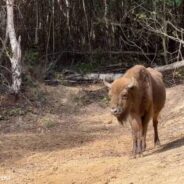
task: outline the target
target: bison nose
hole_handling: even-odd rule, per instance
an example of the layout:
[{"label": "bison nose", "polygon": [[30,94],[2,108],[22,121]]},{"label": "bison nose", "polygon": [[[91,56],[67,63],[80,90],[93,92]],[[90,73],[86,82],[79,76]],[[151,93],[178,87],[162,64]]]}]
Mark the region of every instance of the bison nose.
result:
[{"label": "bison nose", "polygon": [[118,109],[116,108],[111,108],[111,113],[113,114],[117,114],[118,113]]}]

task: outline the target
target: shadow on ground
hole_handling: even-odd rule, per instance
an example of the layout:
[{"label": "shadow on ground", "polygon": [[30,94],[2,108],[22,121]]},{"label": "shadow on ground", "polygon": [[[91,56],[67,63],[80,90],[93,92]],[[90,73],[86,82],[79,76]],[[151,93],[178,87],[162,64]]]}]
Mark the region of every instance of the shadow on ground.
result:
[{"label": "shadow on ground", "polygon": [[182,146],[184,146],[184,137],[180,138],[179,138],[168,143],[163,145],[160,149],[155,152],[158,153],[164,152],[169,150],[178,148]]},{"label": "shadow on ground", "polygon": [[99,140],[108,138],[113,135],[114,130],[114,128],[112,128],[113,131],[110,133],[111,129],[107,129],[103,124],[99,126],[96,126],[96,125],[88,127],[87,123],[85,128],[85,125],[72,127],[71,130],[69,129],[62,130],[61,132],[57,131],[58,132],[50,131],[52,132],[38,133],[26,133],[28,132],[22,133],[15,133],[1,134],[0,137],[1,142],[0,143],[0,162],[3,163],[6,159],[6,163],[8,161],[12,162],[12,158],[14,162],[15,161],[21,158],[33,153],[44,152],[61,151],[67,149],[80,148],[98,139],[100,139]]},{"label": "shadow on ground", "polygon": [[152,152],[145,155],[146,157],[152,155],[159,153],[165,152],[170,150],[179,148],[180,147],[184,146],[184,137],[180,138],[179,138],[175,140],[173,140],[170,142],[163,145],[160,145],[162,146],[154,151],[150,151]]}]

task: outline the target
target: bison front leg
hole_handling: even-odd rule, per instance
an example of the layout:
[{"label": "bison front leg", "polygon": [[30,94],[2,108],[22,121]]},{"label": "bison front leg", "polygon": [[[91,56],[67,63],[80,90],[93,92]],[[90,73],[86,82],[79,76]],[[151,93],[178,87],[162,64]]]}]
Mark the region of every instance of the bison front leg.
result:
[{"label": "bison front leg", "polygon": [[132,130],[133,146],[133,151],[132,149],[133,156],[135,159],[136,155],[142,155],[143,149],[142,145],[143,137],[143,128],[141,120],[137,115],[133,115],[132,118],[131,123],[130,121]]}]

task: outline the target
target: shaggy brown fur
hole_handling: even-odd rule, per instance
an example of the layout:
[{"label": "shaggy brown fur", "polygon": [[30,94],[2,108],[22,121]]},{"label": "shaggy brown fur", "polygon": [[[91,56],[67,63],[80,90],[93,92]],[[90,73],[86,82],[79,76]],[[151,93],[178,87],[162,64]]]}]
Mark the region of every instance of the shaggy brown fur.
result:
[{"label": "shaggy brown fur", "polygon": [[121,124],[127,121],[131,123],[133,142],[133,155],[136,156],[136,154],[142,154],[146,147],[146,137],[148,122],[153,118],[154,135],[155,133],[154,142],[156,146],[160,144],[159,140],[157,127],[158,121],[157,119],[159,114],[165,103],[166,95],[165,89],[161,73],[155,70],[150,68],[146,68],[141,65],[137,65],[127,70],[124,76],[114,81],[111,85],[109,83],[108,87],[110,87],[109,94],[111,101],[110,100],[111,110],[112,114],[117,117],[118,120]]}]

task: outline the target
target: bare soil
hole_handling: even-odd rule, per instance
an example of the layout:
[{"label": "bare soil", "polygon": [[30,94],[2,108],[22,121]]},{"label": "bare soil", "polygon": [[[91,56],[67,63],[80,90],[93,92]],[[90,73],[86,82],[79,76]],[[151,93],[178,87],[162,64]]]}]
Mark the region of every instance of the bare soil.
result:
[{"label": "bare soil", "polygon": [[184,94],[184,86],[180,85],[167,89],[167,102],[163,111],[160,117],[159,133],[162,146],[159,148],[153,148],[153,130],[151,121],[147,138],[147,143],[148,147],[142,158],[132,159],[130,157],[132,143],[131,136],[131,131],[128,124],[123,127],[110,115],[107,103],[106,95],[106,91],[101,85],[91,85],[86,87],[68,87],[60,86],[54,87],[42,86],[43,93],[37,95],[39,99],[44,99],[43,102],[37,103],[37,106],[31,105],[13,106],[9,110],[8,118],[3,118],[0,122],[0,183],[3,184],[149,184],[176,184],[184,184],[184,104],[183,100]]}]

